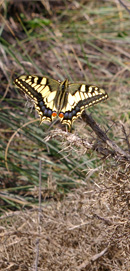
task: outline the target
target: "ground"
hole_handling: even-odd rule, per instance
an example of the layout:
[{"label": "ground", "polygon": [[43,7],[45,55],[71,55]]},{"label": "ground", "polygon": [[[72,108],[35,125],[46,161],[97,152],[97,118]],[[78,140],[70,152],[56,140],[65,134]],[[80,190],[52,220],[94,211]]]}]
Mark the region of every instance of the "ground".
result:
[{"label": "ground", "polygon": [[[1,208],[0,227],[0,271],[25,270],[103,271],[130,271],[130,223],[129,219],[130,195],[130,92],[129,69],[130,57],[129,50],[130,18],[130,1],[51,1],[4,1],[0,2],[1,15],[0,19],[1,33],[0,39],[1,43],[0,76],[1,85],[0,98],[0,146],[1,150],[0,159],[0,204]],[[88,85],[96,85],[104,89],[108,93],[109,99],[83,112],[82,116],[74,122],[71,132],[58,122],[39,124],[39,117],[34,114],[34,109],[29,107],[30,102],[14,85],[14,79],[22,74],[37,74],[60,80],[68,78],[70,82],[82,82]]]}]

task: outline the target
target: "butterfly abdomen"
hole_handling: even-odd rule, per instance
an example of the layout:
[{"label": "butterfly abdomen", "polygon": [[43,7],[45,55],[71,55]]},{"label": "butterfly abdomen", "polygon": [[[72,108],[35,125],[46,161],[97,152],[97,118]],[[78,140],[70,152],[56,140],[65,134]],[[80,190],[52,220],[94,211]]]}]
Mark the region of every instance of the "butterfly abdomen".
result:
[{"label": "butterfly abdomen", "polygon": [[63,108],[67,105],[68,99],[68,81],[66,78],[66,80],[60,83],[59,88],[56,94],[56,96],[54,100],[55,105],[58,111],[58,112],[62,111]]}]

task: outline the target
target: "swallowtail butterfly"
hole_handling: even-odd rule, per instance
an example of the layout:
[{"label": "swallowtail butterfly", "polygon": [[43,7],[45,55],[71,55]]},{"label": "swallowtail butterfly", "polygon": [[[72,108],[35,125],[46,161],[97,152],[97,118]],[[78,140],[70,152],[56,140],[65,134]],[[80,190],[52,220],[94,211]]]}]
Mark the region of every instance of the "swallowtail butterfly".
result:
[{"label": "swallowtail butterfly", "polygon": [[57,81],[53,79],[46,77],[42,77],[34,75],[22,75],[15,79],[15,84],[26,94],[33,100],[36,110],[37,110],[41,120],[41,124],[45,120],[49,121],[53,121],[54,118],[59,117],[62,124],[67,124],[70,130],[72,124],[82,113],[84,109],[97,103],[108,98],[107,93],[102,89],[98,87],[93,85],[89,85],[78,83],[74,83],[70,84],[67,79],[62,82]]}]

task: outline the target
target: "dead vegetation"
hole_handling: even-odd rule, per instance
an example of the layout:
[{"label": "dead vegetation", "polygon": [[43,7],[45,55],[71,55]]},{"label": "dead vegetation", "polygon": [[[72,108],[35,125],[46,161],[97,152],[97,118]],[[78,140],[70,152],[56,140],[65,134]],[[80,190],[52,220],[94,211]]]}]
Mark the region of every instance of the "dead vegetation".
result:
[{"label": "dead vegetation", "polygon": [[[129,10],[129,1],[55,1],[20,1],[0,2],[1,14],[0,20],[1,32],[1,55],[0,64],[1,96],[0,111],[1,115],[0,142],[1,153],[0,178],[0,203],[1,207],[0,228],[0,271],[8,271],[20,270],[25,271],[61,271],[130,271],[130,141],[130,130],[129,61],[130,57],[129,32],[130,27]],[[64,128],[57,123],[50,126],[43,124],[39,127],[37,120],[32,121],[31,115],[20,93],[15,90],[12,79],[23,73],[38,74],[45,74],[56,79],[67,78],[71,81],[80,81],[99,85],[108,91],[109,98],[106,102],[91,108],[89,114],[84,112],[81,119],[76,120],[72,133],[68,133]],[[39,159],[42,163],[39,170]]]},{"label": "dead vegetation", "polygon": [[[100,172],[100,181],[94,184],[86,184],[72,192],[62,201],[55,202],[53,200],[42,208],[39,213],[37,209],[33,209],[6,214],[1,217],[1,231],[0,235],[1,239],[1,243],[0,270],[36,270],[36,264],[39,270],[104,270],[116,271],[120,270],[129,271],[130,267],[130,246],[129,242],[130,232],[129,209],[129,193],[130,189],[129,182],[125,175],[121,175],[121,169],[118,173],[109,167],[105,172]],[[38,265],[36,262],[36,256],[38,252]]]}]

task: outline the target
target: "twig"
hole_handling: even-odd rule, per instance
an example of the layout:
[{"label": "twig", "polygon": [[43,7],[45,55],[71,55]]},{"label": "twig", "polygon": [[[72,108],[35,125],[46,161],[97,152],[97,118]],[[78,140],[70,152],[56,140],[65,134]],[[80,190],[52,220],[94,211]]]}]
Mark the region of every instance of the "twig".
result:
[{"label": "twig", "polygon": [[93,217],[97,218],[103,221],[108,225],[110,225],[108,226],[112,225],[112,222],[110,220],[100,216],[96,214],[94,214]]},{"label": "twig", "polygon": [[83,111],[82,115],[82,119],[90,126],[100,139],[110,147],[113,151],[113,155],[118,155],[122,156],[119,158],[124,158],[125,160],[130,161],[130,155],[126,154],[128,153],[126,152],[119,147],[116,143],[109,139],[105,132],[102,130],[100,128],[93,119],[93,118],[84,111]]},{"label": "twig", "polygon": [[130,144],[127,133],[126,132],[124,125],[122,123],[122,130],[124,134],[126,142],[128,146],[128,150],[130,153]]},{"label": "twig", "polygon": [[118,0],[119,2],[128,12],[130,15],[130,9],[121,1],[123,0]]},{"label": "twig", "polygon": [[[40,237],[41,230],[40,230],[41,214],[41,159],[39,162],[39,203],[38,218],[38,234]],[[39,246],[40,238],[37,238],[36,241],[36,256],[34,268],[34,271],[38,271],[38,267],[39,251]]]},{"label": "twig", "polygon": [[103,256],[108,249],[108,247],[106,248],[99,253],[95,254],[92,258],[88,260],[88,259],[81,264],[77,269],[79,270],[83,270],[81,269],[85,268],[93,262],[97,260],[99,258]]}]

